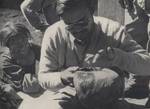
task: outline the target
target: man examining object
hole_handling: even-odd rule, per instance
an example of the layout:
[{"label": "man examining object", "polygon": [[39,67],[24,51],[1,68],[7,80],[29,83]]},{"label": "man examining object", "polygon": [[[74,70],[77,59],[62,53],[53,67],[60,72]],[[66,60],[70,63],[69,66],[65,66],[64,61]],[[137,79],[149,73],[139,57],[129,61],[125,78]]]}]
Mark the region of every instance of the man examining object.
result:
[{"label": "man examining object", "polygon": [[[73,108],[86,108],[78,102],[78,97],[76,100],[75,94],[70,91],[75,89],[71,88],[67,89],[68,87],[73,85],[74,72],[79,68],[92,67],[108,68],[116,67],[120,70],[130,72],[134,74],[141,75],[150,75],[149,70],[150,72],[150,58],[147,52],[131,38],[129,34],[125,32],[124,27],[118,23],[108,19],[100,17],[93,17],[94,7],[95,9],[96,1],[94,0],[57,0],[56,9],[62,20],[49,27],[45,33],[43,40],[41,52],[41,56],[39,73],[38,75],[39,81],[42,87],[51,91],[52,91],[52,100],[56,106],[53,107],[57,108],[62,109]],[[111,74],[110,78],[113,78],[115,74]],[[119,87],[118,90],[122,90]],[[96,79],[101,79],[100,77]],[[93,108],[98,108],[97,106]],[[67,87],[66,89],[63,87]],[[105,75],[108,80],[107,76]]]}]

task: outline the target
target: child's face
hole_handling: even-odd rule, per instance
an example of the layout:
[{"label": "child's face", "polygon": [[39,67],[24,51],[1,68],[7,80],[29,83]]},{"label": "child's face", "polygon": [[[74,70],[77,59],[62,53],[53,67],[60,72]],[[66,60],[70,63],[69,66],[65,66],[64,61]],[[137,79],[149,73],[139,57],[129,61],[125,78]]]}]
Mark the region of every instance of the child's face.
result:
[{"label": "child's face", "polygon": [[27,55],[29,49],[29,45],[28,38],[23,34],[21,34],[10,38],[8,43],[8,47],[10,51],[11,55],[14,59],[22,58]]}]

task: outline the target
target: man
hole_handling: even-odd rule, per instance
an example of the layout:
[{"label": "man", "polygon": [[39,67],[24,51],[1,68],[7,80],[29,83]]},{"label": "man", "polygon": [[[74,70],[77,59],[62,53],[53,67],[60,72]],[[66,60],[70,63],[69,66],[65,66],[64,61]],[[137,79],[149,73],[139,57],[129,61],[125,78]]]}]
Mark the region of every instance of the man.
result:
[{"label": "man", "polygon": [[[43,88],[50,90],[52,93],[51,97],[55,108],[82,108],[86,108],[85,106],[79,105],[78,100],[75,100],[74,94],[68,89],[61,89],[68,86],[72,86],[73,82],[72,81],[74,76],[73,72],[77,70],[78,67],[98,67],[105,68],[116,67],[124,71],[130,72],[134,74],[141,75],[150,75],[149,70],[150,72],[150,58],[147,52],[131,38],[129,34],[125,32],[123,27],[118,23],[108,19],[100,17],[93,17],[95,2],[94,0],[57,0],[57,4],[56,9],[62,20],[49,27],[45,33],[43,40],[42,46],[41,53],[40,67],[38,77],[39,81]],[[114,74],[109,77],[113,78]],[[98,108],[97,106],[93,108]],[[106,79],[108,79],[106,75]]]},{"label": "man", "polygon": [[[24,0],[24,1],[21,5],[21,9],[23,14],[26,19],[35,29],[40,30],[43,32],[45,31],[48,26],[53,24],[54,23],[59,20],[59,18],[57,14],[56,15],[55,4],[55,0]],[[43,13],[45,18],[40,17],[40,10]],[[44,20],[45,19],[47,20]],[[45,22],[46,21],[48,22]]]}]

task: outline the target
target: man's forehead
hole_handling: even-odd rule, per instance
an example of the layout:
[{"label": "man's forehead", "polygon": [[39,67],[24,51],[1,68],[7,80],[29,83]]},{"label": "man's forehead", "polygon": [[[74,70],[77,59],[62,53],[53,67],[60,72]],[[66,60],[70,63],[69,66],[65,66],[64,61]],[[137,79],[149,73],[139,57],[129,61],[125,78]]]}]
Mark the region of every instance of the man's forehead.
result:
[{"label": "man's forehead", "polygon": [[69,23],[73,23],[77,22],[82,19],[85,18],[85,17],[88,13],[88,8],[82,7],[80,8],[76,8],[69,10],[68,10],[62,14],[62,17],[65,22]]}]

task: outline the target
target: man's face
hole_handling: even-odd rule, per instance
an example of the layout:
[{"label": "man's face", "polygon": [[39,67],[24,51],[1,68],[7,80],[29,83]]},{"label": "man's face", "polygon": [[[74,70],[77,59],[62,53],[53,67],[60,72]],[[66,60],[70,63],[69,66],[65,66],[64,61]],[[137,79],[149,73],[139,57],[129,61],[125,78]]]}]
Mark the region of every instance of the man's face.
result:
[{"label": "man's face", "polygon": [[92,32],[92,28],[94,23],[92,14],[91,14],[89,9],[86,5],[82,4],[81,6],[79,3],[79,5],[72,7],[69,9],[65,10],[61,16],[63,20],[67,26],[66,27],[67,30],[71,32],[74,36],[76,38],[83,41],[88,38],[91,32]]},{"label": "man's face", "polygon": [[14,59],[18,59],[22,58],[26,55],[27,55],[29,48],[28,38],[24,35],[22,33],[23,36],[19,36],[22,34],[16,36],[10,38],[8,42],[8,45],[11,55]]}]

